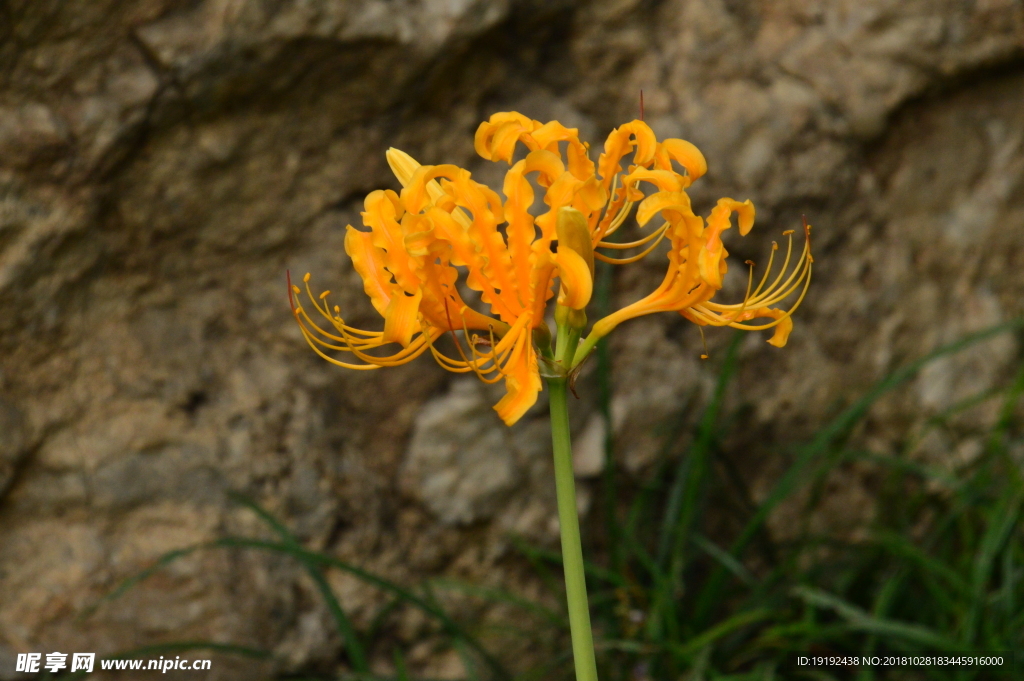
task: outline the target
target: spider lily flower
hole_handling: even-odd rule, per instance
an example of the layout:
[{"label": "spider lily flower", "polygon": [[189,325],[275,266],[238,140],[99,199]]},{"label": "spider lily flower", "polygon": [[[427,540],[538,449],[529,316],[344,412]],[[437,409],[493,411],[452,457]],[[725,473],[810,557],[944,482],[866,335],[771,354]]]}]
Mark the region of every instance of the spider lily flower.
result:
[{"label": "spider lily flower", "polygon": [[[309,310],[297,301],[302,289],[289,283],[289,300],[306,341],[323,359],[348,369],[369,370],[404,364],[429,351],[443,368],[456,373],[472,372],[488,384],[504,380],[507,393],[493,408],[511,426],[535,403],[541,387],[538,353],[565,375],[583,360],[599,339],[627,319],[659,311],[675,311],[699,325],[729,326],[750,330],[777,327],[770,343],[782,347],[792,327],[790,316],[803,297],[786,313],[773,307],[801,287],[805,294],[811,270],[809,236],[791,274],[785,275],[792,253],[792,242],[781,273],[765,288],[775,253],[759,286],[736,305],[711,302],[727,270],[721,236],[737,213],[741,235],[750,232],[755,217],[752,204],[722,198],[705,223],[693,213],[685,190],[708,169],[698,148],[681,139],[658,140],[645,122],[634,120],[611,132],[596,165],[575,130],[554,121],[544,124],[514,112],[498,113],[479,126],[475,138],[475,150],[486,159],[510,164],[502,186],[504,202],[494,190],[473,180],[468,171],[453,165],[422,165],[399,149],[389,149],[387,159],[403,190],[375,190],[366,197],[362,217],[367,232],[348,226],[344,246],[375,310],[385,319],[382,331],[366,331],[347,325],[338,306],[330,307],[327,291],[315,296],[304,277]],[[585,341],[568,351],[567,359],[554,359],[544,315],[558,279],[558,309],[577,313],[570,319],[581,320],[570,341],[576,346],[586,317],[582,312],[592,296],[595,259],[617,265],[632,263],[652,252],[666,236],[670,243],[668,272],[661,286],[648,296],[598,321]],[[663,223],[641,239],[623,244],[612,239],[638,204],[637,219],[642,228],[658,215]],[[460,281],[478,294],[486,312],[466,305],[456,284]],[[544,190],[545,211],[534,217],[535,192],[531,180]],[[446,355],[436,343],[446,333],[453,338],[457,356]],[[638,255],[618,259],[600,251],[642,248]],[[771,320],[759,326],[745,323],[757,317]],[[518,145],[525,147],[525,156],[514,161]],[[623,171],[622,160],[632,153],[632,163]],[[645,193],[640,185],[652,185],[657,191]],[[398,347],[390,354],[383,354],[385,346]]]}]

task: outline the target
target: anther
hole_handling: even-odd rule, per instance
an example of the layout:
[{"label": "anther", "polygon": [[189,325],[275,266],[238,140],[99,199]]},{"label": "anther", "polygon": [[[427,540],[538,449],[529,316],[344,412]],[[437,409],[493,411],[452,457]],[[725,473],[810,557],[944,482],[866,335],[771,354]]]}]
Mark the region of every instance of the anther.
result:
[{"label": "anther", "polygon": [[329,290],[325,290],[320,294],[319,298],[320,300],[324,300],[330,293],[330,291]]},{"label": "anther", "polygon": [[301,291],[298,286],[293,285],[292,288],[292,289],[295,294],[299,294]]},{"label": "anther", "polygon": [[787,230],[782,233],[784,236],[788,236],[794,233],[796,231],[794,230]]},{"label": "anther", "polygon": [[751,267],[754,267],[755,265],[754,261],[748,259],[744,263]]},{"label": "anther", "polygon": [[311,277],[311,274],[307,272],[304,277],[303,280],[304,282],[308,283]]}]

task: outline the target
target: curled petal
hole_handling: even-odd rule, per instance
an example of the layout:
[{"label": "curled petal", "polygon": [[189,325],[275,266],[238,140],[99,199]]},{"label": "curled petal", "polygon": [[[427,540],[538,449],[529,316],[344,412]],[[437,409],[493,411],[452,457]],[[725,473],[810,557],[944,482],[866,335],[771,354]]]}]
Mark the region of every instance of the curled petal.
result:
[{"label": "curled petal", "polygon": [[623,178],[623,186],[627,187],[627,198],[631,201],[637,201],[644,197],[643,193],[635,188],[639,182],[648,182],[657,186],[660,191],[673,192],[681,192],[689,185],[689,181],[681,175],[670,170],[650,170],[643,167],[638,167],[632,172]]},{"label": "curled petal", "polygon": [[686,170],[691,183],[705,174],[707,170],[707,163],[705,158],[696,146],[689,142],[681,139],[667,139],[658,145],[656,153],[656,167],[667,170],[672,170],[671,161],[673,160],[680,163]]},{"label": "curled petal", "polygon": [[550,187],[565,171],[565,166],[557,154],[547,150],[541,149],[529,153],[522,162],[523,165],[519,175],[525,175],[532,172],[540,172],[537,181],[541,187]]},{"label": "curled petal", "polygon": [[516,112],[502,112],[492,115],[488,121],[483,123],[478,127],[473,144],[478,154],[484,158],[492,161],[503,160],[511,164],[516,143],[539,126],[537,122]]},{"label": "curled petal", "polygon": [[639,225],[644,226],[653,217],[662,211],[684,212],[692,213],[691,204],[688,195],[682,192],[659,192],[646,198],[638,207],[636,218]]},{"label": "curled petal", "polygon": [[454,181],[462,179],[469,180],[470,172],[451,164],[434,166],[419,166],[415,171],[407,186],[402,190],[401,201],[407,211],[414,213],[419,213],[425,210],[432,202],[429,188],[434,180],[438,178],[444,178]]},{"label": "curled petal", "polygon": [[724,260],[726,253],[720,234],[731,226],[731,214],[737,212],[741,235],[746,235],[753,226],[755,211],[753,204],[748,200],[742,203],[729,198],[724,198],[719,200],[708,219],[704,237],[705,244],[698,254],[698,261],[701,277],[710,285],[717,289],[722,287],[722,276],[726,271]]},{"label": "curled petal", "polygon": [[634,165],[646,166],[653,160],[657,142],[654,133],[647,124],[639,120],[635,120],[612,131],[605,142],[605,150],[599,158],[598,168],[605,190],[610,187],[613,177],[617,175],[621,169],[620,161],[635,146],[636,150],[633,161]]},{"label": "curled petal", "polygon": [[588,158],[586,146],[579,141],[577,128],[566,128],[556,121],[551,121],[534,130],[530,135],[540,147],[558,153],[557,143],[561,141],[568,142],[567,154],[569,170],[578,179],[585,180],[594,175],[595,164]]},{"label": "curled petal", "polygon": [[[782,348],[787,344],[789,336],[793,329],[793,324],[791,315],[785,315],[774,328],[774,332],[772,337],[767,342],[776,347]],[[773,310],[773,312],[782,312],[779,310]]]}]

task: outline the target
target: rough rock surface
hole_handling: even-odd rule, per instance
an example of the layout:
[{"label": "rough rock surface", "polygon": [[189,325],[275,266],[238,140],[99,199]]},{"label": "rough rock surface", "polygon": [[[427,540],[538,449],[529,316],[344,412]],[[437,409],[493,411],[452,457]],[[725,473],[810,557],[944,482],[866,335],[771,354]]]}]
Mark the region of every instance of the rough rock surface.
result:
[{"label": "rough rock surface", "polygon": [[[275,650],[280,665],[219,659],[212,678],[268,677],[287,669],[332,669],[341,645],[313,588],[287,560],[253,552],[195,553],[83,620],[78,617],[104,593],[166,551],[234,532],[260,532],[252,515],[227,503],[226,490],[243,490],[285,519],[305,541],[406,584],[437,573],[531,589],[529,573],[508,550],[509,531],[553,546],[557,538],[542,404],[509,432],[489,410],[493,395],[422,360],[400,369],[355,373],[327,367],[306,348],[286,309],[283,271],[311,271],[358,324],[378,324],[341,247],[346,223],[358,221],[362,194],[392,185],[382,152],[394,144],[427,163],[456,162],[491,180],[500,176],[472,154],[472,131],[492,111],[513,109],[576,126],[596,145],[613,126],[635,117],[638,90],[645,92],[647,119],[659,135],[687,137],[704,151],[711,169],[692,194],[704,212],[722,195],[754,199],[759,223],[748,239],[729,241],[736,260],[762,259],[772,239],[807,214],[815,226],[815,282],[785,351],[748,337],[735,401],[754,405],[736,443],[756,495],[777,473],[771,443],[800,436],[891,368],[957,335],[1024,313],[1024,7],[1019,0],[789,0],[771,3],[736,0],[356,0],[143,0],[7,0],[0,9],[0,679],[7,679],[15,651],[111,651],[164,640],[211,639]],[[711,384],[714,366],[700,363],[700,337],[676,315],[634,321],[616,335],[612,429],[623,469],[641,475],[658,447],[658,426]],[[942,361],[873,412],[862,436],[881,449],[900,447],[908,425],[1000,379],[1020,349],[1005,335],[972,354]],[[870,500],[852,469],[816,522],[852,529],[871,512]],[[929,438],[916,454],[940,462],[960,460],[977,451],[969,435],[992,417],[982,408],[959,421],[965,439]],[[662,276],[663,263],[650,258],[617,277],[617,300],[632,301]],[[358,622],[371,617],[382,596],[350,579],[332,575],[334,585]],[[409,659],[429,675],[458,675],[458,660],[426,642]],[[573,416],[588,453],[604,427],[585,398]],[[412,645],[427,632],[424,622],[405,618],[394,634]],[[594,475],[600,459],[577,453],[580,474]],[[782,534],[790,524],[783,510],[773,525]],[[726,334],[709,334],[713,357]]]}]

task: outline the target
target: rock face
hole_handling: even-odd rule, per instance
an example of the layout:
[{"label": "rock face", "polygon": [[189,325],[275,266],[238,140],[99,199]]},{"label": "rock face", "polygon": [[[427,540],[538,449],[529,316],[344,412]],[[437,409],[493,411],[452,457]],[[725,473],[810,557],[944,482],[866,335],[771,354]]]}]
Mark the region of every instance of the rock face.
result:
[{"label": "rock face", "polygon": [[[501,176],[472,153],[474,126],[494,111],[511,109],[576,126],[593,145],[636,112],[638,90],[645,91],[646,119],[660,136],[682,136],[702,148],[711,170],[692,193],[701,213],[724,194],[756,202],[759,222],[750,238],[728,242],[735,261],[762,260],[771,240],[806,214],[815,227],[815,280],[787,349],[775,350],[754,333],[745,341],[736,401],[755,406],[737,439],[755,495],[776,474],[770,443],[799,436],[897,364],[941,343],[1024,311],[1024,6],[1012,0],[793,0],[765,3],[724,0],[603,1],[367,0],[37,1],[0,3],[0,677],[9,678],[13,653],[28,651],[115,651],[163,640],[209,639],[275,650],[281,664],[219,660],[211,678],[268,678],[285,669],[332,669],[341,646],[313,589],[285,559],[254,553],[195,553],[83,620],[77,617],[99,597],[166,551],[234,532],[259,532],[251,515],[226,503],[226,490],[243,490],[284,518],[306,543],[406,583],[441,573],[481,582],[531,584],[526,570],[506,550],[509,531],[555,546],[556,536],[543,404],[510,431],[500,425],[481,386],[450,377],[428,360],[380,372],[348,372],[322,364],[304,344],[285,305],[284,270],[311,271],[358,326],[379,325],[343,250],[344,225],[358,222],[364,193],[396,184],[383,160],[386,147],[399,146],[426,163],[457,162],[487,180]],[[695,330],[673,314],[635,321],[615,334],[612,424],[623,470],[641,475],[659,447],[658,426],[714,381]],[[1019,349],[1006,335],[979,352],[934,363],[915,384],[874,411],[864,434],[875,447],[895,449],[909,424],[1001,379]],[[870,500],[853,475],[835,486],[831,528],[855,527],[870,511]],[[966,446],[941,436],[924,442],[917,455],[945,463],[971,456],[970,435],[993,417],[982,408],[961,420]],[[665,261],[651,258],[616,279],[617,303],[633,301],[661,278]],[[605,427],[585,397],[573,414],[588,451],[576,463],[590,476],[601,463],[590,451]],[[370,619],[382,595],[337,577],[335,587],[358,622]],[[453,660],[418,647],[412,662],[443,676]],[[423,623],[405,622],[395,635],[410,644],[423,638]],[[725,293],[743,294],[738,264]],[[711,332],[713,358],[728,334]]]}]

